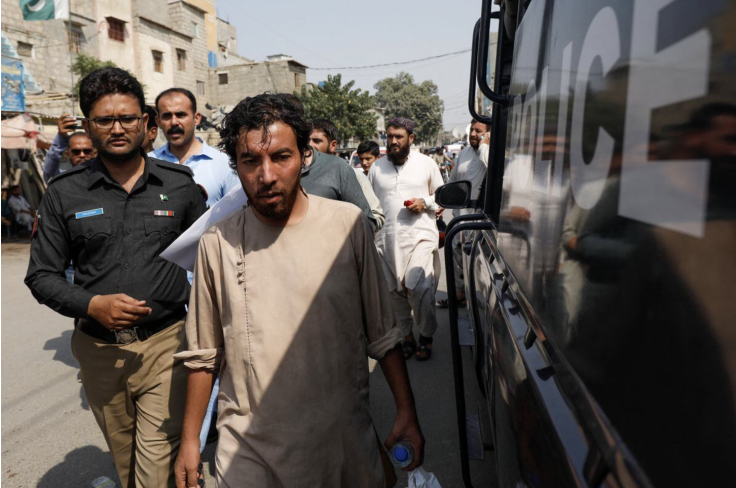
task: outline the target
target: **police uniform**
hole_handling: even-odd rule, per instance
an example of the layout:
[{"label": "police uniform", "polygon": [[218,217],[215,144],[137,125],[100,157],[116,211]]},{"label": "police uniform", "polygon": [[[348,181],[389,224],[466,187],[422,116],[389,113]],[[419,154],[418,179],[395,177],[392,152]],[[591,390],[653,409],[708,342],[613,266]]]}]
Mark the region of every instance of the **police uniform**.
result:
[{"label": "police uniform", "polygon": [[[189,168],[151,158],[141,153],[145,160],[144,172],[129,194],[111,177],[99,158],[61,174],[51,180],[41,203],[32,241],[30,262],[25,282],[37,300],[63,315],[76,318],[71,350],[80,364],[82,381],[89,404],[111,450],[123,487],[157,487],[174,486],[171,474],[180,440],[186,389],[186,370],[172,355],[186,348],[183,325],[190,288],[183,269],[160,258],[159,254],[205,212],[206,204]],[[132,329],[112,332],[87,315],[89,304],[93,296],[123,293],[146,302],[152,313],[136,322]],[[66,283],[65,270],[71,261],[75,265],[74,285]]]}]

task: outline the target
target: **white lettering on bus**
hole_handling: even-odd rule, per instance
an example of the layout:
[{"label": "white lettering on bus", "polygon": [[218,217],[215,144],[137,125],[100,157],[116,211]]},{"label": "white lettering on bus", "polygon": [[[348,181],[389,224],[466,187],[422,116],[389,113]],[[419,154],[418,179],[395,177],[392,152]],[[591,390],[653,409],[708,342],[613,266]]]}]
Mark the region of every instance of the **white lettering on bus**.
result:
[{"label": "white lettering on bus", "polygon": [[711,37],[709,32],[703,29],[657,52],[656,48],[659,12],[673,0],[636,0],[633,17],[631,58],[628,87],[619,206],[619,215],[697,237],[703,237],[708,188],[709,160],[647,161],[652,110],[676,103],[701,97],[707,94],[708,86]]},{"label": "white lettering on bus", "polygon": [[604,78],[620,58],[621,53],[618,20],[612,7],[606,7],[598,12],[589,27],[584,40],[578,66],[573,105],[570,145],[570,164],[572,193],[578,206],[584,209],[589,209],[595,206],[603,192],[610,167],[615,142],[612,136],[600,126],[594,153],[590,162],[586,164],[583,155],[583,135],[585,106],[590,72],[595,58],[601,58]]}]

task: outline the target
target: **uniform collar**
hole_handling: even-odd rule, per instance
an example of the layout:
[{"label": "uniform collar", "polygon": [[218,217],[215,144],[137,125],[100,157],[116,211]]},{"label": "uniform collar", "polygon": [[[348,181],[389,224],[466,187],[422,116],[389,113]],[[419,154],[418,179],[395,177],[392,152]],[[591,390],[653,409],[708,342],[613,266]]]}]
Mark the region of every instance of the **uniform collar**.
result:
[{"label": "uniform collar", "polygon": [[[88,170],[88,190],[102,179],[109,184],[120,186],[118,182],[111,177],[100,157],[98,156],[89,163]],[[152,183],[162,184],[164,181],[160,172],[158,165],[151,161],[145,152],[141,148],[140,153],[145,160],[144,167],[144,172],[142,176],[142,182],[145,183],[151,178]],[[136,183],[135,189],[138,187],[138,183]]]}]

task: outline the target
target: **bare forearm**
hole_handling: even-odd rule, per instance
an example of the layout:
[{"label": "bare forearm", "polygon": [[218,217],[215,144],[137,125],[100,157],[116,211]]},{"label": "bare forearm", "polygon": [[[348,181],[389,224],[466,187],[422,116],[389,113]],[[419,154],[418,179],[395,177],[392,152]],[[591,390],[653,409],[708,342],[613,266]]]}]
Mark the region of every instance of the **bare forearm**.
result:
[{"label": "bare forearm", "polygon": [[182,433],[182,442],[199,442],[199,436],[200,432],[216,377],[216,373],[203,370],[190,370],[188,376],[185,412]]},{"label": "bare forearm", "polygon": [[400,345],[397,345],[384,356],[379,362],[396,402],[397,412],[410,412],[415,415],[415,408],[414,399],[404,358]]}]

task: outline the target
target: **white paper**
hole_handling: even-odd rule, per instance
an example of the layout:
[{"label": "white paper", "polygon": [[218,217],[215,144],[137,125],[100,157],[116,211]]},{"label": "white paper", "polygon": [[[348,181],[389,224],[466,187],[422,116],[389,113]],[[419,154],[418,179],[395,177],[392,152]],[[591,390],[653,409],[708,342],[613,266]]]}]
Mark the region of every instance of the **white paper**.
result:
[{"label": "white paper", "polygon": [[247,204],[248,199],[241,186],[233,189],[213,206],[163,252],[161,253],[161,257],[189,271],[193,271],[200,238],[209,228],[241,209]]}]

